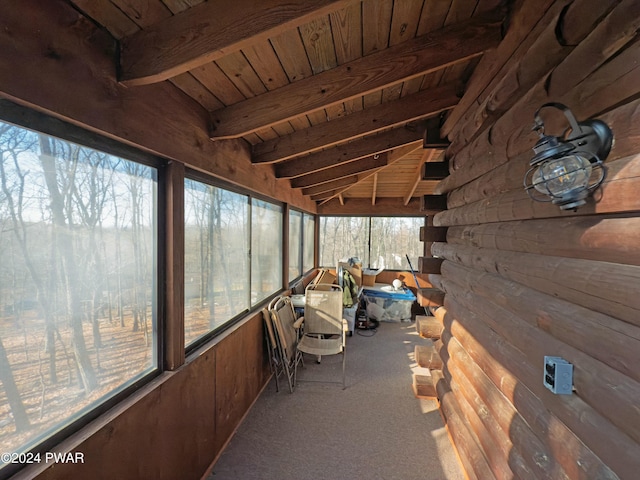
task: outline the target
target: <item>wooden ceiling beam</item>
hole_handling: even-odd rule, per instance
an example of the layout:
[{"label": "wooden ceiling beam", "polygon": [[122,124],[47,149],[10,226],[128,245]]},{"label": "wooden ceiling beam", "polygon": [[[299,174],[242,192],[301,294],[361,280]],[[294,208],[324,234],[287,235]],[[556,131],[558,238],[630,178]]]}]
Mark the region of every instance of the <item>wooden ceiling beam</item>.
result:
[{"label": "wooden ceiling beam", "polygon": [[404,205],[408,204],[416,190],[418,185],[422,179],[422,168],[424,163],[428,162],[432,160],[436,153],[436,149],[425,149],[421,160],[418,164],[415,172],[414,173],[414,181],[412,185],[404,196],[403,201]]},{"label": "wooden ceiling beam", "polygon": [[316,0],[312,2],[305,0],[235,0],[231,2],[217,0],[202,3],[126,37],[121,40],[121,57],[119,81],[128,86],[156,83],[178,75],[288,30],[295,28],[321,16],[327,15],[348,5],[357,0]]},{"label": "wooden ceiling beam", "polygon": [[501,39],[501,22],[495,13],[489,16],[479,16],[396,45],[284,86],[280,88],[215,111],[211,113],[213,139],[239,137],[311,112],[417,77],[478,56],[485,51],[496,47]]},{"label": "wooden ceiling beam", "polygon": [[[388,162],[387,165],[370,171],[359,174],[353,182],[342,188],[338,187],[331,196],[326,196],[321,204],[325,203],[348,190],[356,184],[369,178],[390,165],[391,165],[403,158],[417,149],[415,144],[413,145],[407,145],[392,151],[387,154],[388,158]],[[319,200],[317,198],[312,197],[312,200]],[[305,189],[301,192],[305,195]]]},{"label": "wooden ceiling beam", "polygon": [[336,166],[332,168],[295,178],[291,180],[291,188],[298,188],[309,187],[318,184],[327,182],[341,178],[380,168],[388,165],[388,153],[384,153],[366,158],[357,160],[341,165]]},{"label": "wooden ceiling beam", "polygon": [[320,184],[305,188],[301,190],[302,195],[311,196],[322,194],[327,192],[336,191],[336,195],[342,192],[342,190],[338,191],[338,189],[351,186],[359,181],[359,175],[353,175],[347,177],[341,178],[333,181]]},{"label": "wooden ceiling beam", "polygon": [[406,96],[394,101],[384,103],[374,107],[365,109],[340,118],[298,131],[286,136],[273,139],[254,145],[252,151],[252,163],[270,163],[283,161],[318,150],[332,146],[389,128],[393,128],[412,121],[435,115],[443,111],[453,108],[458,102],[459,98],[454,85],[445,85]]},{"label": "wooden ceiling beam", "polygon": [[417,198],[412,198],[408,204],[404,205],[402,198],[398,198],[380,197],[373,207],[368,198],[346,198],[343,206],[336,200],[318,205],[318,214],[323,215],[333,215],[337,214],[356,215],[369,215],[373,213],[384,215],[400,215],[422,216],[425,214],[420,211],[420,200]]},{"label": "wooden ceiling beam", "polygon": [[423,129],[420,125],[411,125],[404,128],[395,129],[331,148],[275,165],[275,173],[277,178],[293,178],[330,168],[387,151],[410,144],[421,142]]}]

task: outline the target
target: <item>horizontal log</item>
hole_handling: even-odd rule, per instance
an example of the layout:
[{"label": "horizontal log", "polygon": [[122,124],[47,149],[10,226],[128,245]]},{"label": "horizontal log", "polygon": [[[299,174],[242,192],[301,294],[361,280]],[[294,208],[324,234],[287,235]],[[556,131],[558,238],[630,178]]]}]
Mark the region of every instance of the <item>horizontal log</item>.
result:
[{"label": "horizontal log", "polygon": [[[443,272],[458,279],[464,278],[460,283],[482,297],[490,297],[494,303],[530,325],[551,335],[556,339],[596,359],[637,382],[640,382],[640,372],[636,367],[640,362],[640,328],[626,323],[608,316],[534,290],[496,275],[475,270],[446,261],[443,265]],[[498,297],[495,292],[502,293]]]},{"label": "horizontal log", "polygon": [[426,274],[439,274],[441,265],[443,260],[439,258],[427,257],[418,257],[418,272]]},{"label": "horizontal log", "polygon": [[417,315],[415,322],[417,332],[421,337],[431,339],[439,339],[443,328],[442,322],[433,316]]},{"label": "horizontal log", "polygon": [[467,245],[484,248],[575,258],[632,265],[640,265],[640,217],[604,216],[573,217],[485,224],[465,227],[450,227],[447,236],[448,243],[454,245]]},{"label": "horizontal log", "polygon": [[470,431],[447,381],[443,378],[442,373],[438,371],[433,371],[433,381],[436,385],[437,395],[440,401],[440,409],[451,436],[459,457],[464,467],[466,475],[470,480],[495,480],[495,476],[491,470],[488,463],[481,450],[475,437]]},{"label": "horizontal log", "polygon": [[[437,315],[442,315],[444,324],[443,341],[448,342],[454,337],[465,350],[472,361],[476,363],[511,405],[517,406],[518,413],[542,442],[548,444],[555,458],[565,471],[572,478],[599,478],[612,480],[618,478],[604,462],[585,445],[568,425],[577,424],[581,429],[579,433],[585,432],[582,422],[568,406],[557,399],[555,403],[561,408],[566,410],[568,415],[557,417],[547,407],[555,402],[544,403],[539,398],[544,388],[541,384],[537,368],[522,359],[522,353],[509,344],[473,314],[451,300],[452,311],[448,313],[444,307],[438,310]],[[591,439],[606,445],[606,439]],[[533,390],[527,385],[527,381],[532,382]],[[610,430],[612,424],[606,423]],[[613,455],[613,448],[608,451]],[[633,458],[627,454],[627,459]]]},{"label": "horizontal log", "polygon": [[[470,356],[459,342],[448,333],[445,337],[445,347],[441,355],[449,373],[455,379],[473,410],[482,413],[481,418],[487,430],[491,432],[495,439],[509,448],[507,452],[509,465],[519,478],[532,478],[560,480],[569,478],[554,457],[553,452],[542,440],[538,438],[515,408]],[[442,371],[446,379],[448,372]],[[453,382],[449,380],[454,392]]]},{"label": "horizontal log", "polygon": [[[637,443],[640,439],[640,418],[637,414],[633,398],[640,398],[640,383],[617,370],[599,361],[575,347],[567,344],[521,318],[523,311],[518,314],[473,291],[477,281],[489,274],[475,275],[462,267],[457,266],[446,261],[443,265],[443,274],[448,278],[456,278],[456,285],[452,286],[448,279],[443,282],[448,295],[453,294],[456,300],[468,309],[473,308],[490,327],[525,354],[530,364],[539,364],[543,356],[551,354],[562,357],[574,365],[574,386],[577,393],[571,397],[579,397]],[[601,342],[601,337],[592,337],[591,342]],[[495,289],[491,295],[495,296]]]},{"label": "horizontal log", "polygon": [[462,415],[469,428],[473,433],[484,456],[487,460],[490,468],[497,479],[508,480],[515,478],[534,478],[530,475],[520,476],[512,471],[507,461],[508,457],[515,458],[520,456],[516,453],[510,451],[512,445],[507,436],[497,428],[495,422],[488,421],[488,427],[483,422],[479,415],[487,416],[487,408],[481,406],[479,411],[475,409],[475,405],[469,402],[469,395],[450,373],[446,361],[442,371],[445,380],[449,383],[452,392],[455,396]]},{"label": "horizontal log", "polygon": [[538,2],[520,2],[517,6],[517,10],[513,13],[509,27],[504,38],[497,48],[484,54],[473,74],[472,80],[467,87],[464,95],[459,104],[448,116],[442,127],[442,133],[453,138],[465,121],[461,120],[470,109],[475,109],[482,99],[484,92],[492,90],[489,85],[501,77],[500,72],[504,70],[509,61],[520,47],[524,40],[529,36],[529,32],[537,25],[540,19],[554,2],[553,0],[545,0]]},{"label": "horizontal log", "polygon": [[447,227],[420,227],[420,242],[445,242],[446,240]]},{"label": "horizontal log", "polygon": [[[561,257],[474,247],[465,245],[451,245],[444,243],[435,243],[432,248],[433,252],[440,257],[474,269],[496,274],[546,294],[635,325],[640,327],[640,296],[636,295],[640,282],[640,266]],[[615,322],[607,322],[609,327],[626,334],[631,335],[631,330],[622,326],[615,327]]]},{"label": "horizontal log", "polygon": [[439,348],[434,344],[437,343],[441,344],[441,342],[437,341],[426,345],[416,345],[414,349],[415,362],[421,367],[430,369],[431,370],[440,370],[442,367],[442,361],[438,352]]},{"label": "horizontal log", "polygon": [[[471,191],[471,199],[480,195],[481,199],[471,204],[454,208],[453,202],[448,202],[449,210],[437,214],[434,221],[442,225],[475,224],[479,223],[562,216],[610,213],[624,213],[640,210],[640,199],[634,194],[640,186],[640,153],[635,155],[606,163],[607,177],[600,188],[588,199],[586,204],[575,211],[562,211],[550,202],[545,203],[533,201],[522,187],[522,178],[518,179],[512,178],[492,181],[482,184],[482,180],[488,180],[484,176],[460,189],[463,196]],[[499,167],[485,176],[497,179],[499,174],[517,172],[521,167],[506,168]],[[449,195],[454,198],[455,203],[460,204],[460,198],[453,192]],[[500,194],[494,190],[505,190],[509,188],[516,188]]]},{"label": "horizontal log", "polygon": [[442,306],[444,302],[444,293],[436,288],[419,288],[417,294],[417,298],[418,304],[424,307],[435,306]]},{"label": "horizontal log", "polygon": [[[436,193],[446,193],[461,186],[524,153],[530,153],[537,140],[536,136],[531,130],[533,108],[552,100],[568,105],[579,120],[598,116],[612,128],[616,140],[609,157],[612,161],[638,152],[638,135],[628,135],[630,131],[639,132],[638,119],[640,115],[638,94],[640,82],[640,66],[635,60],[640,53],[640,45],[636,41],[577,86],[561,97],[550,98],[546,91],[546,79],[540,80],[533,89],[493,124],[492,128],[483,131],[450,161],[451,174],[439,183],[435,190]],[[545,116],[545,131],[559,136],[567,125],[563,115]],[[612,110],[615,105],[621,106]],[[531,117],[529,121],[522,120]]]},{"label": "horizontal log", "polygon": [[[577,0],[562,10],[564,2],[558,2],[545,13],[545,18],[537,25],[510,62],[511,68],[498,77],[491,91],[470,116],[463,119],[455,135],[456,142],[452,143],[452,151],[458,150],[474,137],[476,132],[489,125],[528,91],[539,78],[546,78],[551,68],[550,82],[559,87],[552,89],[547,86],[548,96],[556,99],[576,86],[610,57],[616,54],[624,45],[635,37],[635,33],[640,26],[640,8],[634,0],[622,1],[607,17],[602,19],[614,5],[602,2],[596,6],[588,0]],[[565,33],[569,34],[576,43],[567,43],[564,38]]]}]

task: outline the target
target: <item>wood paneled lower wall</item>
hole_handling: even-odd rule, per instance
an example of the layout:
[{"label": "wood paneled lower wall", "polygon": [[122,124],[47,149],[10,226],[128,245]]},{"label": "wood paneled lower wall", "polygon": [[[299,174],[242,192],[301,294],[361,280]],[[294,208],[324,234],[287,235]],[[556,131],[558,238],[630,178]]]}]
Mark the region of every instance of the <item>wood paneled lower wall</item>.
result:
[{"label": "wood paneled lower wall", "polygon": [[[447,228],[446,239],[433,242],[430,253],[442,260],[439,274],[430,275],[431,283],[445,292],[444,307],[435,312],[444,326],[441,339],[442,372],[436,374],[442,411],[470,479],[633,479],[640,473],[640,266],[640,99],[640,43],[635,35],[640,24],[640,3],[630,0],[597,4],[583,0],[545,2],[548,7],[539,24],[533,25],[524,14],[541,3],[525,0],[516,6],[509,31],[500,47],[480,62],[467,90],[474,98],[464,98],[446,126],[452,145],[448,152],[452,174],[438,186],[437,193],[448,193],[448,210],[434,216],[434,226]],[[574,211],[561,211],[556,205],[531,201],[521,185],[536,139],[530,130],[534,113],[545,102],[565,102],[581,121],[593,116],[604,120],[612,129],[616,141],[607,161],[607,181],[585,205]],[[543,385],[544,356],[560,356],[574,365],[573,394],[556,396]],[[563,116],[547,114],[545,133],[560,135],[567,122]]]},{"label": "wood paneled lower wall", "polygon": [[223,335],[204,346],[188,358],[186,364],[175,371],[163,374],[94,422],[56,447],[56,451],[80,452],[84,454],[84,463],[39,465],[25,469],[12,478],[18,479],[59,480],[73,478],[110,479],[155,479],[200,478],[214,462],[270,378],[270,374],[264,346],[262,313],[258,312],[249,316]]}]

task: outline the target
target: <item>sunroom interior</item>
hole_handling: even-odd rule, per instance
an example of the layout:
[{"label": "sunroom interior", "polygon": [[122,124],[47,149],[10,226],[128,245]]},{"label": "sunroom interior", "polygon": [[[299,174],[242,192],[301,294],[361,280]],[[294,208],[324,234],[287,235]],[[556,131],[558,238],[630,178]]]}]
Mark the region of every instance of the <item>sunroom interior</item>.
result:
[{"label": "sunroom interior", "polygon": [[[399,278],[416,297],[411,320],[439,360],[430,369],[427,389],[439,411],[466,478],[635,478],[640,468],[640,222],[637,186],[640,169],[640,2],[636,0],[264,0],[26,0],[0,3],[0,447],[0,477],[51,479],[110,478],[205,479],[272,377],[262,311],[273,298],[309,284],[323,268],[336,274],[339,260],[358,258],[364,268],[381,269],[375,281],[387,285]],[[554,196],[536,159],[550,151],[540,139],[572,147],[561,154],[587,162],[577,170],[586,186],[570,198]],[[565,189],[570,174],[564,169],[553,178]],[[428,318],[430,333],[420,332],[421,312]]]}]

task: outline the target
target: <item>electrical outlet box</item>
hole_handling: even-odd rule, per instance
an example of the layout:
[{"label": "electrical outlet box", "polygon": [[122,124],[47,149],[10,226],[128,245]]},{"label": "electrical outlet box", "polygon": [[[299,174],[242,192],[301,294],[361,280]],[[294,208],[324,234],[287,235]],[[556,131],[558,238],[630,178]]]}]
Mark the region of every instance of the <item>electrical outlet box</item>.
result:
[{"label": "electrical outlet box", "polygon": [[555,394],[572,394],[573,388],[573,365],[560,357],[548,356],[544,356],[544,369],[543,380],[544,386],[550,390]]}]

